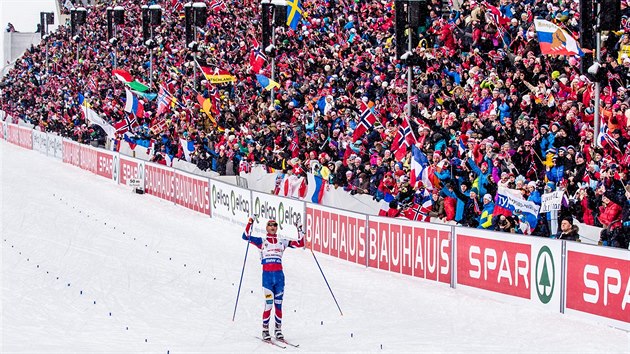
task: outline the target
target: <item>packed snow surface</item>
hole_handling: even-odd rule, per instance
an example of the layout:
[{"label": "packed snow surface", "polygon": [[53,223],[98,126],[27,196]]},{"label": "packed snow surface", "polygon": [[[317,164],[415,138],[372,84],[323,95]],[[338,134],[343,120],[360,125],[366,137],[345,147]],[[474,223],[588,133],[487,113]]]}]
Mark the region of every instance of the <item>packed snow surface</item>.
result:
[{"label": "packed snow surface", "polygon": [[286,281],[283,330],[288,340],[300,344],[300,348],[280,349],[259,341],[263,303],[258,249],[250,246],[235,322],[232,318],[246,245],[241,238],[242,230],[151,196],[134,194],[129,188],[40,154],[0,141],[0,157],[2,208],[1,246],[2,250],[2,353],[174,353],[239,352],[437,352],[508,353],[522,352],[551,353],[629,353],[630,340],[627,332],[561,315],[492,300],[461,289],[454,290],[445,285],[371,269],[323,255],[316,254],[343,311],[341,317],[310,251],[288,249],[284,258]]}]

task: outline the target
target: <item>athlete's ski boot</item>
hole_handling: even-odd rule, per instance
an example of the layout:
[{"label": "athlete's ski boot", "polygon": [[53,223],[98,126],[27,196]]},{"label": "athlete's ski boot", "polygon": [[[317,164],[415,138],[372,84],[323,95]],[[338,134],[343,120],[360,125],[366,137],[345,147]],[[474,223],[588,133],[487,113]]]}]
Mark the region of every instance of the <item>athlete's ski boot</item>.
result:
[{"label": "athlete's ski boot", "polygon": [[268,328],[263,328],[262,333],[262,339],[266,341],[270,341],[271,340],[271,336]]},{"label": "athlete's ski boot", "polygon": [[274,333],[276,338],[279,340],[283,340],[284,338],[284,336],[281,329],[280,328],[276,328]]}]

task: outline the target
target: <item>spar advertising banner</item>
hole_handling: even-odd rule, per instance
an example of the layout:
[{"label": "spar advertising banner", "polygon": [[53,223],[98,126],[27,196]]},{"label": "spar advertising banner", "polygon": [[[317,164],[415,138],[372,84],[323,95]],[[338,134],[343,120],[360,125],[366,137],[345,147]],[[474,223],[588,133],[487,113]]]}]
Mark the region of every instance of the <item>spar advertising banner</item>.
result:
[{"label": "spar advertising banner", "polygon": [[137,179],[143,182],[145,181],[144,161],[135,159],[121,154],[119,154],[120,168],[119,167],[118,178],[119,184],[127,185],[129,179]]},{"label": "spar advertising banner", "polygon": [[144,170],[145,176],[145,186],[144,186],[146,193],[174,203],[176,202],[175,193],[175,172],[173,168],[170,168],[163,165],[152,163],[145,163]]},{"label": "spar advertising banner", "polygon": [[19,145],[19,127],[16,125],[12,124],[8,124],[6,138],[10,143],[17,145]]},{"label": "spar advertising banner", "polygon": [[119,153],[100,149],[97,149],[97,167],[96,174],[103,177],[110,179],[117,183],[119,178]]},{"label": "spar advertising banner", "polygon": [[18,129],[18,135],[19,143],[18,145],[24,148],[32,150],[33,148],[33,129],[30,128],[20,127]]},{"label": "spar advertising banner", "polygon": [[425,223],[409,220],[370,216],[368,225],[367,252],[368,257],[367,266],[435,281],[451,285],[451,271],[453,263],[451,256],[452,238],[450,226]]},{"label": "spar advertising banner", "polygon": [[262,235],[266,234],[265,228],[267,220],[272,219],[278,221],[278,237],[295,240],[297,237],[297,232],[295,224],[303,224],[305,219],[304,210],[304,203],[298,200],[270,195],[258,192],[252,192],[253,207],[252,212],[255,220],[253,234]]},{"label": "spar advertising banner", "polygon": [[209,182],[207,178],[176,170],[175,173],[175,199],[176,203],[189,209],[208,215],[210,215],[210,211]]},{"label": "spar advertising banner", "polygon": [[80,149],[81,145],[74,141],[63,138],[62,148],[63,162],[71,164],[78,167],[80,166]]},{"label": "spar advertising banner", "polygon": [[97,175],[98,170],[97,161],[98,161],[97,156],[97,150],[91,146],[85,145],[80,145],[79,153],[80,155],[80,168],[89,171]]},{"label": "spar advertising banner", "polygon": [[211,216],[238,226],[245,227],[249,218],[252,213],[251,191],[246,189],[241,188],[215,180],[210,180],[210,194]]},{"label": "spar advertising banner", "polygon": [[559,312],[561,300],[561,282],[562,242],[558,240],[497,233],[478,229],[456,228],[456,256],[457,262],[456,285],[490,291],[493,295],[504,300],[525,302],[554,311]]},{"label": "spar advertising banner", "polygon": [[630,251],[605,247],[600,247],[567,241],[566,254],[565,313],[580,316],[626,330],[630,330]]},{"label": "spar advertising banner", "polygon": [[306,204],[306,237],[307,247],[312,247],[313,250],[339,258],[364,265],[366,265],[367,244],[366,243],[367,237],[366,216],[361,214],[339,210],[315,204]]},{"label": "spar advertising banner", "polygon": [[48,136],[46,133],[39,131],[34,130],[32,134],[33,144],[32,142],[33,150],[34,150],[38,151],[44,154],[48,154]]},{"label": "spar advertising banner", "polygon": [[63,157],[63,139],[61,136],[50,134],[48,134],[48,148],[47,155],[51,157],[53,157],[57,159],[62,159]]}]

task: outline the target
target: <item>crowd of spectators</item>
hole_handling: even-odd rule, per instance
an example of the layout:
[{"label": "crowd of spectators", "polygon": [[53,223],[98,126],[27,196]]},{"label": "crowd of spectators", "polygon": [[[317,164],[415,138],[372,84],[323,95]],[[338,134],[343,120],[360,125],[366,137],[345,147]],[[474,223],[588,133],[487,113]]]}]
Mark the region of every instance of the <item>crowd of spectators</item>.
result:
[{"label": "crowd of spectators", "polygon": [[[511,22],[497,26],[483,2],[454,0],[446,10],[440,0],[428,1],[428,16],[417,31],[411,116],[407,116],[407,68],[395,55],[394,1],[304,1],[304,17],[296,30],[276,26],[276,79],[280,84],[273,97],[257,83],[248,58],[261,35],[259,2],[225,1],[226,9],[215,12],[209,8],[208,24],[200,29],[199,62],[229,71],[237,81],[213,86],[195,68],[176,0],[164,3],[163,23],[154,31],[157,44],[152,64],[142,38],[140,1],[126,0],[117,2],[126,8],[125,23],[119,30],[120,40],[113,44],[107,38],[105,8],[108,2],[95,1],[77,42],[69,34],[69,28],[61,26],[38,46],[27,51],[1,81],[1,108],[16,117],[84,143],[103,138],[104,132],[84,119],[78,97],[82,97],[112,125],[125,119],[125,86],[112,76],[113,62],[147,84],[153,64],[153,92],[164,86],[178,101],[164,114],[157,114],[156,101],[144,99],[145,112],[132,138],[149,143],[154,161],[185,157],[180,138],[194,143],[191,160],[201,168],[222,173],[246,171],[253,164],[263,164],[272,169],[300,173],[313,172],[329,181],[330,188],[343,188],[352,193],[370,194],[379,200],[388,195],[395,198],[391,208],[402,209],[429,196],[433,201],[431,216],[472,227],[579,240],[575,221],[602,227],[601,243],[627,249],[630,232],[630,190],[628,172],[630,165],[630,57],[630,30],[608,31],[602,50],[601,120],[608,133],[604,144],[594,141],[594,77],[581,73],[579,56],[542,56],[532,20],[539,17],[557,23],[578,39],[578,1],[540,0],[492,2]],[[562,188],[567,195],[557,221],[541,213],[537,227],[527,231],[518,215],[494,216],[492,211],[499,186],[519,190],[525,199],[541,204],[541,194]],[[399,159],[391,149],[398,129],[405,119],[411,127],[417,146],[429,157],[430,191],[421,183],[410,184],[411,151]],[[360,138],[352,136],[360,120],[360,102],[370,106],[380,121]],[[200,109],[196,95],[209,96],[218,89],[216,125]],[[621,2],[624,20],[630,11],[625,0]],[[262,72],[271,77],[269,62]],[[231,159],[235,171],[225,171]],[[46,71],[45,45],[48,49],[48,67]]]}]

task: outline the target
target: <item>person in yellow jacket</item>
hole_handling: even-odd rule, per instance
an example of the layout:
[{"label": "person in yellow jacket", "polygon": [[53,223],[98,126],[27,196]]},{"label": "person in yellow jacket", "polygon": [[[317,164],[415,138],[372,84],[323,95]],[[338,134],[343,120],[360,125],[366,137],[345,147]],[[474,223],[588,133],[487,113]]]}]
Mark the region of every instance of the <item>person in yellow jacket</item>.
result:
[{"label": "person in yellow jacket", "polygon": [[480,216],[478,228],[483,229],[489,229],[492,227],[493,219],[494,204],[492,200],[492,196],[489,194],[485,194],[483,198],[483,203],[484,203],[482,211]]}]

